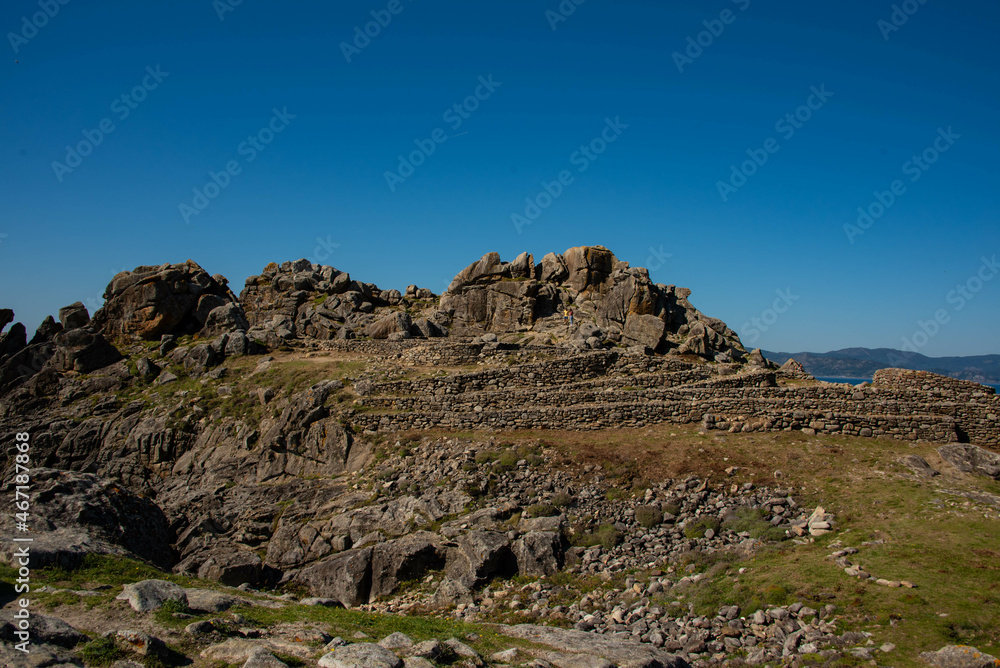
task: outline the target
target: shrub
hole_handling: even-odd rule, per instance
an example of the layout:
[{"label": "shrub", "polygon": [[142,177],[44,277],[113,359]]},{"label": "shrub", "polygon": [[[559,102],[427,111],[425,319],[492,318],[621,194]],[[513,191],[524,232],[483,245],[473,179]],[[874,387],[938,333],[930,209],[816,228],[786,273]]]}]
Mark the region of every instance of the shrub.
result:
[{"label": "shrub", "polygon": [[557,507],[567,507],[571,505],[574,500],[572,496],[566,493],[561,492],[554,495],[552,499],[552,504]]},{"label": "shrub", "polygon": [[663,519],[663,514],[656,506],[640,506],[635,509],[635,518],[638,524],[646,529],[650,529],[662,523]]},{"label": "shrub", "polygon": [[618,545],[622,541],[622,536],[612,524],[602,524],[595,533],[599,542],[604,548],[609,550]]},{"label": "shrub", "polygon": [[476,453],[474,460],[476,464],[482,465],[491,462],[496,461],[498,457],[495,453],[487,451],[481,451]]},{"label": "shrub", "polygon": [[559,515],[559,512],[557,508],[551,504],[538,504],[528,507],[525,511],[525,516],[530,518],[537,517],[549,517]]},{"label": "shrub", "polygon": [[611,524],[602,524],[595,530],[581,530],[578,528],[571,538],[571,542],[574,546],[585,547],[600,545],[606,549],[610,550],[616,546],[621,542],[622,536]]},{"label": "shrub", "polygon": [[680,506],[676,503],[672,502],[668,502],[661,505],[662,512],[671,514],[672,515],[678,515],[680,512]]},{"label": "shrub", "polygon": [[704,516],[687,525],[684,531],[686,537],[690,539],[703,538],[708,530],[710,529],[717,533],[720,528],[720,524],[717,518],[708,516]]},{"label": "shrub", "polygon": [[497,468],[501,471],[509,471],[514,469],[519,459],[517,453],[510,451],[506,451],[500,455],[497,461]]},{"label": "shrub", "polygon": [[627,498],[629,495],[629,491],[621,487],[613,487],[604,494],[607,501],[611,502]]}]

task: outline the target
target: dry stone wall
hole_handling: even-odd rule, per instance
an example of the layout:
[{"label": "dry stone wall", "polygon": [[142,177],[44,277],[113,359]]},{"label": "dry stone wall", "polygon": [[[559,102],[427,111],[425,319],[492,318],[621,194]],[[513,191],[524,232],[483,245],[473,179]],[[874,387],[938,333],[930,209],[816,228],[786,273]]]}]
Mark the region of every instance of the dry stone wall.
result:
[{"label": "dry stone wall", "polygon": [[[642,426],[658,423],[700,423],[703,428],[736,431],[799,430],[812,433],[948,442],[969,440],[984,445],[1000,445],[996,417],[1000,412],[1000,400],[989,387],[925,373],[888,370],[876,375],[874,384],[863,386],[824,384],[778,386],[775,372],[761,369],[738,373],[726,365],[694,364],[669,356],[648,356],[611,350],[569,354],[561,358],[459,374],[375,384],[370,395],[361,399],[362,409],[351,418],[357,428],[375,431],[434,428],[467,429],[592,429]],[[488,357],[491,351],[478,348],[477,358]]]}]

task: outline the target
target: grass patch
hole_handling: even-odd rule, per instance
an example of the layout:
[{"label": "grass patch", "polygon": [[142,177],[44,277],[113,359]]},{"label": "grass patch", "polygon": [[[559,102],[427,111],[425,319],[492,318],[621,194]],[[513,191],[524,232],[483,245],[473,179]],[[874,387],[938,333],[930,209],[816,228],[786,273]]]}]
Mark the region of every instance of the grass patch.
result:
[{"label": "grass patch", "polygon": [[[176,600],[166,600],[159,609],[154,612],[154,616],[157,621],[163,624],[168,625],[176,624],[182,620],[178,620],[174,615],[179,614],[188,615],[192,614],[192,610],[186,605]],[[186,625],[190,620],[183,620]]]},{"label": "grass patch", "polygon": [[79,651],[80,656],[84,661],[87,666],[101,667],[110,666],[117,661],[126,659],[128,656],[125,652],[119,649],[112,638],[104,637],[100,637],[86,644]]},{"label": "grass patch", "polygon": [[[455,621],[446,618],[412,615],[382,615],[341,608],[330,608],[319,606],[290,606],[280,609],[257,607],[242,609],[241,614],[248,622],[262,628],[290,622],[312,622],[326,628],[333,635],[349,638],[359,631],[376,640],[395,632],[404,633],[417,642],[433,639],[442,640],[456,636],[485,656],[510,647],[530,647],[530,643],[500,635],[492,627]],[[467,639],[470,634],[478,635],[478,640]]]},{"label": "grass patch", "polygon": [[720,529],[720,522],[716,517],[704,516],[686,525],[684,531],[684,535],[690,539],[696,539],[705,537],[707,531],[711,530],[716,534]]},{"label": "grass patch", "polygon": [[601,524],[596,529],[590,530],[577,531],[571,538],[571,544],[575,546],[587,547],[599,545],[608,550],[609,550],[621,543],[623,536],[612,524]]},{"label": "grass patch", "polygon": [[80,567],[72,570],[53,568],[38,569],[33,575],[33,579],[49,585],[63,588],[82,589],[89,584],[96,583],[119,586],[147,579],[162,579],[187,584],[189,579],[166,573],[150,565],[131,559],[114,556],[89,554],[84,557]]},{"label": "grass patch", "polygon": [[745,507],[738,510],[735,519],[728,520],[722,524],[722,528],[737,533],[748,533],[751,538],[767,541],[779,541],[785,538],[784,530],[773,526],[763,519],[768,515],[766,510]]},{"label": "grass patch", "polygon": [[254,385],[269,386],[288,395],[299,392],[323,380],[342,380],[346,377],[355,375],[366,368],[367,362],[360,360],[336,360],[325,358],[310,358],[305,360],[291,359],[275,359],[268,370],[254,377]]},{"label": "grass patch", "polygon": [[559,516],[560,512],[553,504],[543,504],[530,505],[523,514],[528,518]]}]

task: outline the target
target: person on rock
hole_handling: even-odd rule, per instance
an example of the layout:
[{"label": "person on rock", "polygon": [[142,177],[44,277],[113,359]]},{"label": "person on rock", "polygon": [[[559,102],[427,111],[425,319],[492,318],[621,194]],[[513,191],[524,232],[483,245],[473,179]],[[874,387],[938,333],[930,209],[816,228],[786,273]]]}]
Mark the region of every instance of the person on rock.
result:
[{"label": "person on rock", "polygon": [[574,312],[571,308],[568,311],[568,318],[569,324],[572,328],[574,321]]},{"label": "person on rock", "polygon": [[568,323],[569,321],[569,309],[564,308],[563,313],[564,325]]}]

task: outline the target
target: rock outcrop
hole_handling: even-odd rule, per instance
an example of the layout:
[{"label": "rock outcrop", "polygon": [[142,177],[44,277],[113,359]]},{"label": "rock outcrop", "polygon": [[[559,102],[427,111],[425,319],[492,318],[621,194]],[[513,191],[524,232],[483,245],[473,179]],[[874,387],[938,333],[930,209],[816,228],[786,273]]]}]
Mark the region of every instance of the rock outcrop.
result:
[{"label": "rock outcrop", "polygon": [[967,443],[956,443],[945,445],[938,448],[938,454],[946,461],[962,472],[968,473],[1000,480],[1000,455],[981,447]]},{"label": "rock outcrop", "polygon": [[301,259],[293,262],[273,263],[266,266],[260,275],[250,276],[240,297],[251,324],[250,337],[274,347],[299,339],[329,340],[362,337],[385,339],[443,336],[447,334],[446,324],[436,312],[435,295],[429,290],[410,285],[404,295],[397,290],[383,290],[374,284],[353,280],[348,273]]},{"label": "rock outcrop", "polygon": [[[247,330],[248,324],[238,305],[236,297],[228,288],[226,279],[220,275],[211,276],[195,262],[189,260],[185,263],[156,266],[140,266],[131,271],[121,272],[112,279],[104,293],[105,305],[94,314],[93,326],[111,341],[158,340],[165,335],[182,335],[202,332],[209,336],[224,330]],[[213,315],[217,308],[223,310]]]},{"label": "rock outcrop", "polygon": [[[40,468],[32,471],[33,497],[33,521],[30,527],[33,540],[31,550],[32,567],[55,566],[73,568],[79,565],[86,554],[104,554],[128,556],[166,567],[172,566],[174,536],[163,513],[155,503],[128,490],[119,483],[86,473]],[[0,550],[8,563],[17,544],[5,543]],[[9,484],[5,492],[14,497],[13,490]]]},{"label": "rock outcrop", "polygon": [[[520,332],[553,333],[578,342],[578,347],[600,347],[608,343],[621,343],[662,353],[693,354],[720,361],[741,361],[748,355],[736,334],[721,321],[701,314],[688,300],[691,290],[651,282],[647,269],[632,268],[603,246],[574,247],[559,255],[550,252],[536,265],[532,255],[523,252],[512,262],[503,262],[497,253],[489,253],[459,273],[441,298],[441,308],[447,311],[458,331],[472,333],[511,333]],[[575,321],[570,328],[564,323],[563,312],[573,308]]]}]

